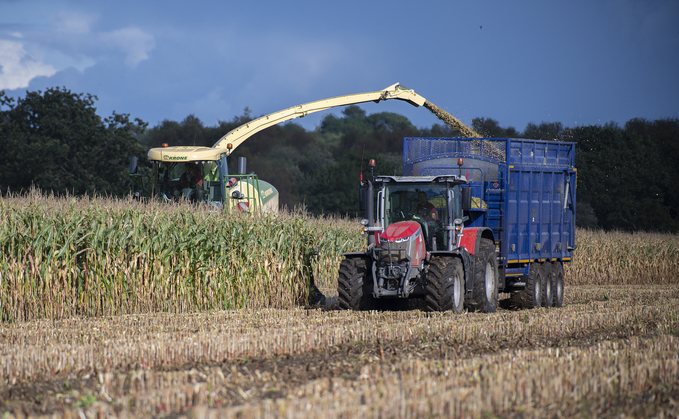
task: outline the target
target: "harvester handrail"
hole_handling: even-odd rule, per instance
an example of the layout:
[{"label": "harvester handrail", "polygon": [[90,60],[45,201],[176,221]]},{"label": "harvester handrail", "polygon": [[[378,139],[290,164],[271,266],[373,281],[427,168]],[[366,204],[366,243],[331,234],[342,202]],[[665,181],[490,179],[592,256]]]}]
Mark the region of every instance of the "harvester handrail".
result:
[{"label": "harvester handrail", "polygon": [[416,106],[423,106],[426,100],[411,89],[397,83],[379,91],[354,94],[329,98],[295,106],[266,115],[235,128],[221,138],[214,144],[212,148],[225,149],[229,155],[242,143],[256,133],[276,124],[299,117],[303,117],[311,113],[325,110],[335,107],[368,102],[372,101],[377,103],[383,100],[394,99],[404,100]]}]

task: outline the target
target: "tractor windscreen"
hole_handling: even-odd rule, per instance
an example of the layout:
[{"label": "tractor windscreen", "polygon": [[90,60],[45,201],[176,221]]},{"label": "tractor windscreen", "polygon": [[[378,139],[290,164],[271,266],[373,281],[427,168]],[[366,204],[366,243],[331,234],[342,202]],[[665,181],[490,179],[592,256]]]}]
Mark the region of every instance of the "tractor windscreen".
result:
[{"label": "tractor windscreen", "polygon": [[[448,208],[447,189],[445,183],[386,183],[384,191],[384,206],[385,226],[396,222],[413,220],[421,224],[427,238],[426,247],[430,248],[432,243],[431,238],[436,236],[436,248],[447,248],[448,235],[444,234],[445,226],[449,223],[448,216]],[[460,188],[459,185],[450,188],[450,194],[453,220],[462,217],[460,201]]]}]

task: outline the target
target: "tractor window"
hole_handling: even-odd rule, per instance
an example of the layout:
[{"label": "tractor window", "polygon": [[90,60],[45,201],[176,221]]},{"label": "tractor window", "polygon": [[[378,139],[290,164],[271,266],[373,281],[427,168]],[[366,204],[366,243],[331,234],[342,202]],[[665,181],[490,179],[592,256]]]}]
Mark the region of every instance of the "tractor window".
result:
[{"label": "tractor window", "polygon": [[[386,226],[401,221],[416,221],[420,224],[425,235],[427,249],[434,250],[434,241],[436,249],[443,249],[447,247],[448,238],[444,228],[448,223],[448,202],[446,185],[429,183],[391,183],[385,185],[384,213]],[[453,211],[453,219],[461,216],[459,185],[451,188],[451,203]]]}]

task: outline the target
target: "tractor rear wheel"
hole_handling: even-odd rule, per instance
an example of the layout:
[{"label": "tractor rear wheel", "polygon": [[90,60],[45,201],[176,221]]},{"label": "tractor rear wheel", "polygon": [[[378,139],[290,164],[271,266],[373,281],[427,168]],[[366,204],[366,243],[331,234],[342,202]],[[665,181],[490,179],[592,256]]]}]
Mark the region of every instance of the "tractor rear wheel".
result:
[{"label": "tractor rear wheel", "polygon": [[471,299],[468,304],[471,310],[487,313],[492,313],[496,312],[498,304],[498,267],[494,243],[488,239],[481,239],[479,246],[479,251],[474,257],[474,266],[472,292]]},{"label": "tractor rear wheel", "polygon": [[553,307],[563,307],[564,293],[565,284],[564,281],[564,273],[563,264],[560,262],[555,262],[552,264],[553,280]]},{"label": "tractor rear wheel", "polygon": [[347,258],[342,261],[339,268],[338,287],[338,301],[340,309],[359,310],[369,310],[374,309],[374,298],[372,295],[372,281],[371,276],[368,272],[367,260],[364,258],[353,257],[355,258]]},{"label": "tractor rear wheel", "polygon": [[540,307],[542,303],[543,270],[539,263],[534,262],[530,264],[529,275],[522,277],[526,281],[525,289],[513,292],[510,296],[510,302],[513,307],[527,309]]},{"label": "tractor rear wheel", "polygon": [[464,273],[461,260],[459,258],[447,256],[449,257],[433,257],[430,262],[428,271],[426,275],[427,283],[425,288],[426,294],[425,299],[427,311],[444,311],[451,310],[456,314],[462,313],[464,304]]}]

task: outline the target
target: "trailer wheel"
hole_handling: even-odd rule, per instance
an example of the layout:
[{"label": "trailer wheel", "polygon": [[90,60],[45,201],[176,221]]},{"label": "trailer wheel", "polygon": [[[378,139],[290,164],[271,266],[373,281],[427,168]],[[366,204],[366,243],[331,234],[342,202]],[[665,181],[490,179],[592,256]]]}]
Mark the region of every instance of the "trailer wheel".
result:
[{"label": "trailer wheel", "polygon": [[370,310],[374,308],[374,298],[372,295],[372,285],[371,276],[368,272],[366,260],[363,258],[347,258],[342,261],[339,268],[338,287],[338,301],[340,309],[359,310]]},{"label": "trailer wheel", "polygon": [[543,267],[543,277],[542,288],[543,292],[542,299],[542,305],[547,308],[552,307],[554,298],[553,289],[554,291],[553,282],[553,277],[552,266],[550,262],[545,262],[542,267]]},{"label": "trailer wheel", "polygon": [[498,300],[498,267],[494,243],[488,239],[481,239],[478,254],[474,256],[474,265],[472,293],[469,304],[470,310],[488,313],[492,313],[497,310]]},{"label": "trailer wheel", "polygon": [[553,278],[553,306],[558,307],[562,307],[563,305],[565,285],[564,278],[564,273],[563,264],[560,262],[554,262],[552,266]]},{"label": "trailer wheel", "polygon": [[426,275],[427,283],[425,288],[426,294],[425,299],[427,311],[444,311],[451,310],[456,314],[462,313],[464,304],[464,275],[461,260],[455,257],[434,257],[429,264],[429,269]]},{"label": "trailer wheel", "polygon": [[541,267],[538,263],[531,263],[529,273],[529,275],[524,277],[526,284],[524,289],[512,293],[510,297],[510,302],[513,307],[527,309],[541,307],[542,300],[543,269]]}]

